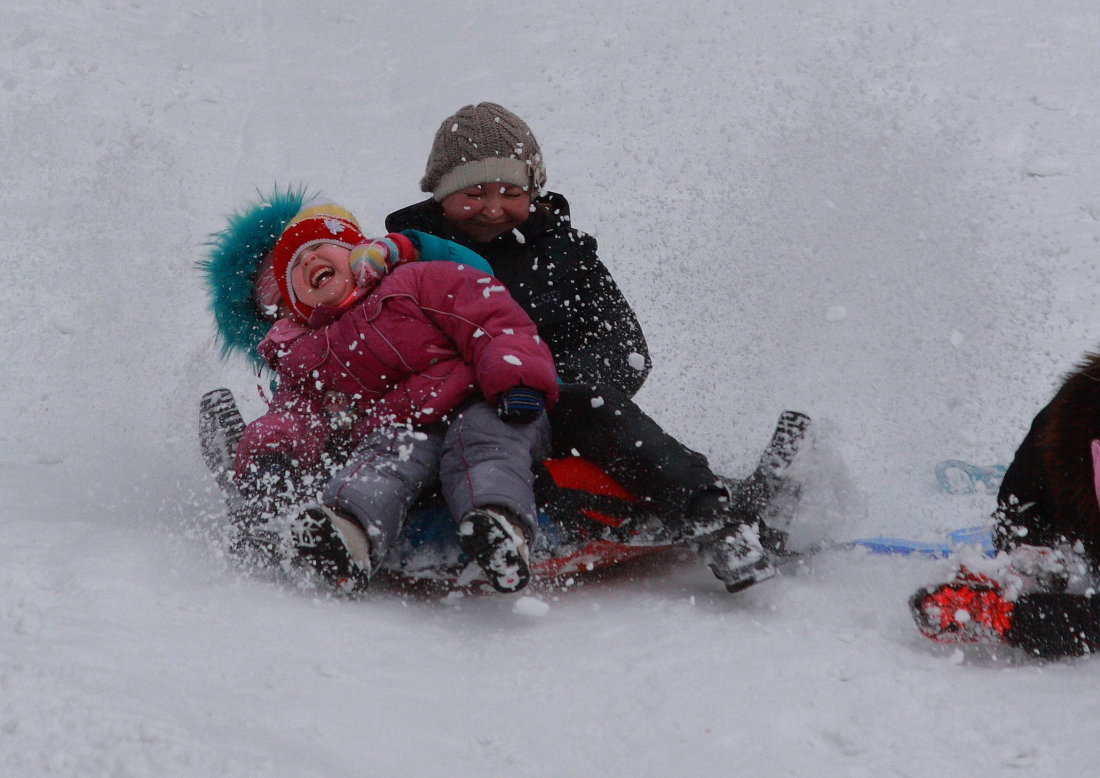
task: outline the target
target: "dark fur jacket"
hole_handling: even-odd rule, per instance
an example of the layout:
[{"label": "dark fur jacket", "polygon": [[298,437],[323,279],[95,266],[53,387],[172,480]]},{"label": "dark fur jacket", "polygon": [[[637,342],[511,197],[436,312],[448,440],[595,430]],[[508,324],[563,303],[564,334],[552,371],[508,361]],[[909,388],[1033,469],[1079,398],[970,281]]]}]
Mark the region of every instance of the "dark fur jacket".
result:
[{"label": "dark fur jacket", "polygon": [[1035,417],[1030,430],[1017,451],[1000,487],[994,537],[997,547],[1007,550],[1019,544],[1050,545],[1080,542],[1094,565],[1100,564],[1100,508],[1098,504],[1096,470],[1092,443],[1100,439],[1100,352],[1091,353],[1068,375],[1050,403]]}]

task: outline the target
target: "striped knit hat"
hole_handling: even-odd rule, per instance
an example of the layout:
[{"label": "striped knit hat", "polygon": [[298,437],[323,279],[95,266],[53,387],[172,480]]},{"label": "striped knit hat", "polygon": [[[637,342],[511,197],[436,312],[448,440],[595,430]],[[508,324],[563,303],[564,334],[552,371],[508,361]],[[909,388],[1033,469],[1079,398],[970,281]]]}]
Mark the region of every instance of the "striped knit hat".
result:
[{"label": "striped knit hat", "polygon": [[286,225],[273,250],[273,272],[283,300],[296,318],[307,323],[314,309],[296,299],[290,279],[295,262],[304,250],[321,243],[332,243],[350,249],[366,241],[355,218],[349,211],[334,203],[322,200],[314,200],[305,204],[295,217]]},{"label": "striped knit hat", "polygon": [[484,102],[475,105],[467,105],[445,120],[437,131],[420,186],[422,191],[432,193],[434,200],[439,201],[464,188],[485,182],[500,182],[523,187],[533,194],[546,184],[546,173],[539,145],[528,125],[516,115],[496,103]]}]

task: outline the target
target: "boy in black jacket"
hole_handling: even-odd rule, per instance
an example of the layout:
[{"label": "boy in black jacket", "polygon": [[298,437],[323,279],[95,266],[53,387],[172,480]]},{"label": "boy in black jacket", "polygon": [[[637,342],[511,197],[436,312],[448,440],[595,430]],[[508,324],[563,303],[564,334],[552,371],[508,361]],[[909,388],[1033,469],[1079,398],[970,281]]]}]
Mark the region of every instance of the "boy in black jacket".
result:
[{"label": "boy in black jacket", "polygon": [[[513,113],[491,102],[463,107],[439,126],[420,187],[432,197],[393,213],[386,219],[387,230],[415,229],[468,246],[487,259],[496,276],[533,319],[554,356],[563,385],[560,400],[550,416],[555,457],[578,454],[600,466],[645,505],[646,520],[625,523],[634,532],[648,533],[655,542],[691,541],[731,592],[772,576],[775,570],[760,543],[760,514],[776,487],[777,471],[786,463],[772,460],[732,493],[728,482],[711,472],[705,457],[677,442],[630,400],[644,382],[651,365],[645,338],[633,311],[597,254],[596,239],[571,227],[568,201],[559,194],[542,191],[547,177],[539,146],[529,127]],[[789,417],[800,435],[807,420],[798,415]]]}]

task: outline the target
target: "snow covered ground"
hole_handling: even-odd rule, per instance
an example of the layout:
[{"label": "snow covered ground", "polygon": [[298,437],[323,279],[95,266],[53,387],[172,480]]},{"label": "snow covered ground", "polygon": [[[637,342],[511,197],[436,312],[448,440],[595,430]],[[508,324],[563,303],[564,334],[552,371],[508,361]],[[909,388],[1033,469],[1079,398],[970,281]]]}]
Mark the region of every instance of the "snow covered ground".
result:
[{"label": "snow covered ground", "polygon": [[195,261],[226,214],[272,183],[306,182],[349,205],[367,227],[420,196],[417,184],[437,122],[464,103],[494,99],[530,121],[547,155],[551,188],[564,192],[645,323],[656,366],[639,400],[661,422],[733,475],[749,469],[782,407],[813,413],[822,433],[800,529],[841,538],[884,533],[926,539],[985,520],[993,497],[938,494],[931,467],[943,457],[1005,463],[1063,372],[1098,339],[1100,208],[1100,11],[1089,0],[849,0],[504,3],[170,2],[163,0],[6,0],[0,10],[0,258],[5,290],[0,318],[0,774],[25,776],[702,775],[1088,775],[1098,761],[1095,659],[1040,666],[1012,654],[944,651],[917,636],[905,607],[909,592],[940,574],[941,562],[836,553],[734,598],[692,560],[659,560],[574,585],[532,591],[548,608],[510,598],[326,600],[234,574],[211,554],[201,532],[219,506],[196,446],[195,403],[206,388],[229,385],[255,416],[262,406],[244,364],[218,362]]}]

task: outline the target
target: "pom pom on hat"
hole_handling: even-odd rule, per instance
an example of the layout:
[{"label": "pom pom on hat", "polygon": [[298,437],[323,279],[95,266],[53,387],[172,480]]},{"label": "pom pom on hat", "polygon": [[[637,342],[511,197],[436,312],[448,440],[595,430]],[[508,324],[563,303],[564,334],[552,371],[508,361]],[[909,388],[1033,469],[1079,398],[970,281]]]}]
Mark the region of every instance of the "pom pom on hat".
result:
[{"label": "pom pom on hat", "polygon": [[486,182],[501,182],[523,187],[534,193],[546,184],[546,173],[539,145],[528,125],[520,118],[500,105],[488,101],[474,105],[467,105],[445,120],[437,131],[420,186],[422,191],[431,192],[436,202],[467,187]]},{"label": "pom pom on hat", "polygon": [[309,320],[314,309],[296,299],[290,279],[295,261],[305,249],[321,243],[331,243],[351,249],[365,240],[354,216],[344,208],[334,203],[319,199],[315,199],[305,204],[286,226],[275,245],[273,253],[273,271],[282,299],[295,317],[304,322]]}]

